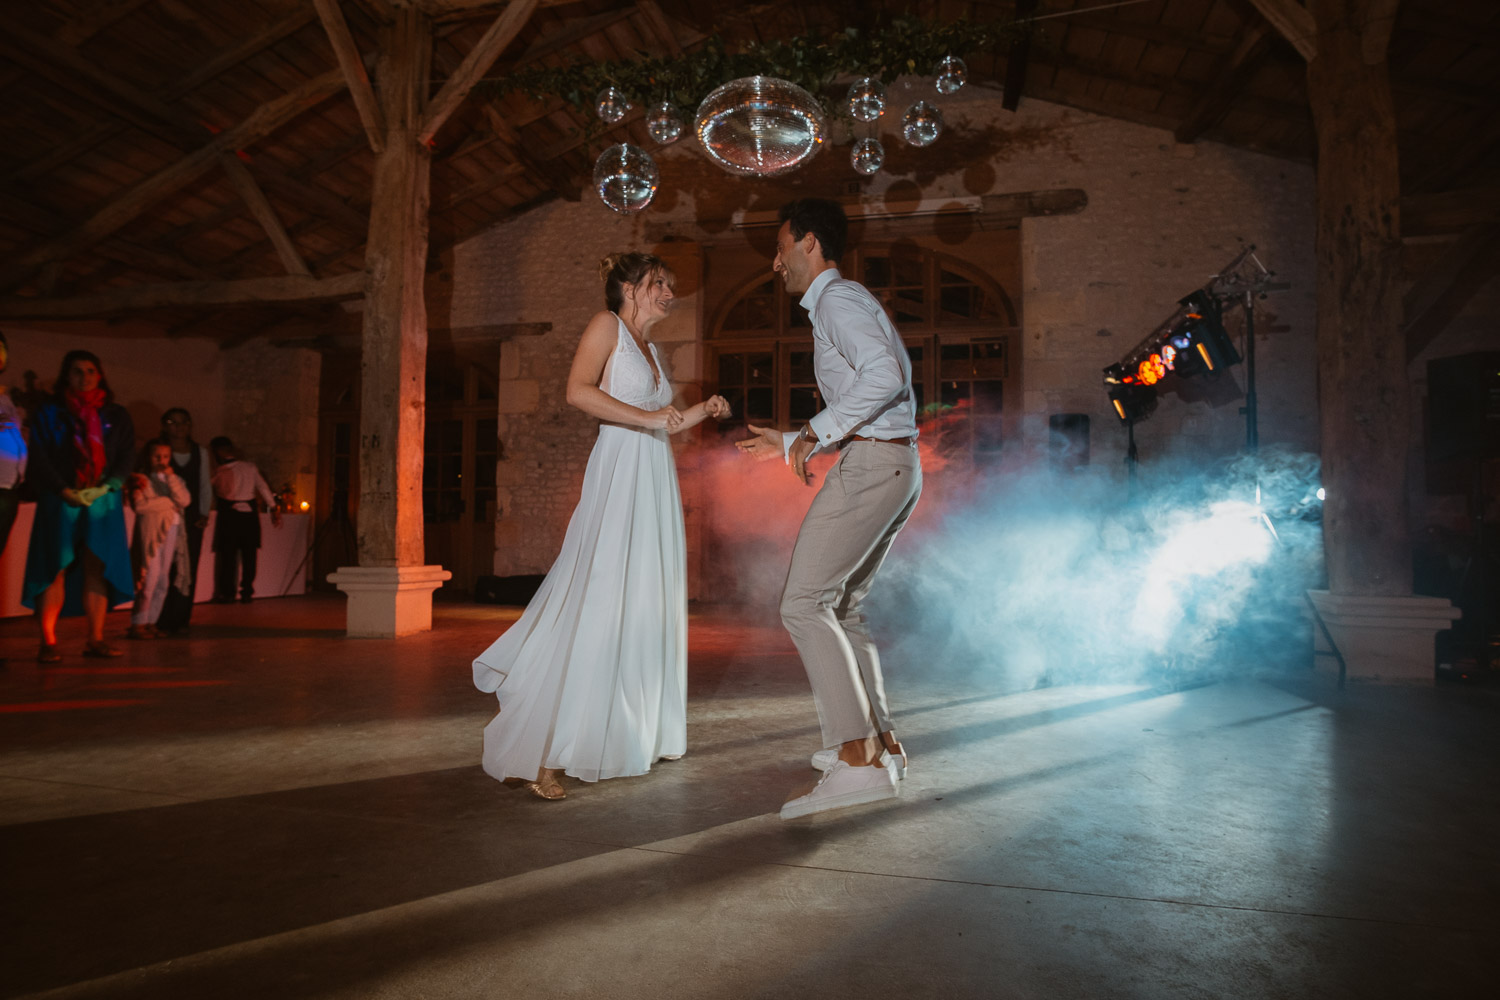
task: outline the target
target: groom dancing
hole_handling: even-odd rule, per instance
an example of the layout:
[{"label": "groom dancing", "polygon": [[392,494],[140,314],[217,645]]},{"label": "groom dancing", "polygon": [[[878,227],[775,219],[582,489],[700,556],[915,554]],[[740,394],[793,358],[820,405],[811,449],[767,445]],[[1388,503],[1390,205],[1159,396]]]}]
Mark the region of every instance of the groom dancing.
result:
[{"label": "groom dancing", "polygon": [[825,199],[802,199],[783,206],[773,267],[790,293],[799,293],[813,323],[815,377],[826,407],[798,431],[784,433],[750,425],[754,437],[736,443],[741,450],[761,460],[782,456],[800,480],[811,485],[805,462],[816,452],[837,450],[838,456],[800,526],[781,603],[781,618],[800,653],[814,693],[825,749],[813,756],[813,766],[825,773],[811,792],[788,800],[780,811],[783,819],[895,797],[907,756],[895,737],[879,660],[861,606],[894,539],[915,507],[922,485],[909,355],[883,307],[862,285],[842,277],[837,267],[845,246],[848,224],[841,205]]}]

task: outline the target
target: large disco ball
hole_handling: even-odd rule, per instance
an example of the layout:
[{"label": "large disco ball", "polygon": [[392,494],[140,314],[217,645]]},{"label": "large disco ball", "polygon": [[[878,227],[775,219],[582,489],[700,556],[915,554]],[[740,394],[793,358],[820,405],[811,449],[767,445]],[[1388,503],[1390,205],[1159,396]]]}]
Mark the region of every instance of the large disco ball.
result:
[{"label": "large disco ball", "polygon": [[826,128],[819,103],[806,91],[792,83],[772,77],[754,76],[734,80],[713,91],[698,107],[696,129],[699,140],[711,159],[729,172],[742,175],[771,176],[794,169],[815,155],[826,139]]},{"label": "large disco ball", "polygon": [[917,101],[907,111],[903,119],[903,137],[907,143],[915,147],[925,147],[931,145],[941,134],[943,123],[939,109],[925,101]]},{"label": "large disco ball", "polygon": [[639,211],[650,203],[658,186],[659,172],[654,160],[642,149],[627,143],[620,143],[607,148],[597,159],[594,174],[594,185],[602,201],[616,212],[627,213]]}]

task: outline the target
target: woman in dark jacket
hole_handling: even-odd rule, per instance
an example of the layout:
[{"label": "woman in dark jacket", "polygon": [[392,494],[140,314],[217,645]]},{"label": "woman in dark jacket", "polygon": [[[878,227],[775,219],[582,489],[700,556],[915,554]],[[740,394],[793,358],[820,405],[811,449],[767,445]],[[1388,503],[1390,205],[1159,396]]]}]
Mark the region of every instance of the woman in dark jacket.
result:
[{"label": "woman in dark jacket", "polygon": [[35,609],[40,631],[39,663],[60,662],[55,626],[61,614],[86,616],[89,631],[84,656],[117,657],[122,651],[103,640],[103,625],[107,609],[132,597],[133,583],[121,491],[131,472],[134,449],[134,429],[127,411],[115,403],[98,357],[88,351],[74,350],[65,355],[52,395],[33,416],[28,480],[35,487],[37,502],[24,578],[22,604]]}]

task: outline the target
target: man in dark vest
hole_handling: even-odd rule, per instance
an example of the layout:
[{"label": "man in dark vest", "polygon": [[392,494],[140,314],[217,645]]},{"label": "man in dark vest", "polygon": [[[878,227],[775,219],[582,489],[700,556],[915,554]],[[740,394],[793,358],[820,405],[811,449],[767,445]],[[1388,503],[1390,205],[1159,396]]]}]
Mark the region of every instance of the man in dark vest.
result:
[{"label": "man in dark vest", "polygon": [[269,510],[273,526],[280,528],[281,518],[275,498],[255,464],[245,459],[240,451],[228,437],[219,436],[209,442],[217,465],[212,479],[216,516],[213,550],[215,555],[215,584],[214,603],[228,603],[234,600],[237,569],[240,581],[240,602],[249,603],[253,598],[258,553],[261,543],[261,528],[257,504]]},{"label": "man in dark vest", "polygon": [[188,410],[175,406],[163,414],[161,421],[161,436],[171,447],[173,469],[187,486],[193,503],[184,511],[192,579],[185,595],[170,586],[156,626],[160,631],[171,633],[186,631],[190,621],[203,538],[213,500],[210,461],[207,449],[192,439],[192,420]]}]

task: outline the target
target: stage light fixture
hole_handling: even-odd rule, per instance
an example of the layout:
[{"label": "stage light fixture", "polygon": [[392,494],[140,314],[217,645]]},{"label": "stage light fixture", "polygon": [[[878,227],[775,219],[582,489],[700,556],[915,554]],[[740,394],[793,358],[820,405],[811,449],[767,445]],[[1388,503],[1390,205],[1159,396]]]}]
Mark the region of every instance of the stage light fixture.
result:
[{"label": "stage light fixture", "polygon": [[1104,381],[1116,414],[1122,422],[1133,423],[1147,416],[1154,407],[1156,387],[1171,375],[1185,378],[1203,374],[1215,375],[1242,359],[1222,323],[1222,305],[1208,289],[1198,289],[1178,301],[1178,309],[1119,362],[1104,369]]}]

